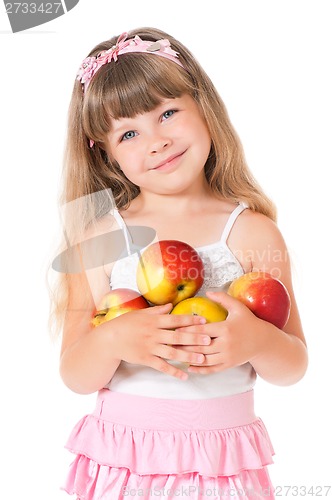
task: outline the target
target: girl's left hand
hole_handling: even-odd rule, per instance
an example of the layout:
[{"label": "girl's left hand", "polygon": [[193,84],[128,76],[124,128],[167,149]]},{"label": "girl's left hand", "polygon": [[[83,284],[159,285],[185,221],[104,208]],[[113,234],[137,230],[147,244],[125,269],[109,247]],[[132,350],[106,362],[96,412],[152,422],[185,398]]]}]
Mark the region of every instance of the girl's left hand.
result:
[{"label": "girl's left hand", "polygon": [[186,346],[184,349],[204,353],[206,361],[198,366],[190,365],[187,372],[203,374],[210,374],[241,365],[253,359],[256,355],[260,353],[262,346],[262,338],[261,333],[268,334],[264,330],[262,333],[262,321],[253,314],[248,307],[226,293],[222,292],[207,292],[206,295],[212,300],[220,304],[228,311],[228,315],[225,321],[185,327],[176,330],[180,332],[205,334],[209,335],[212,339],[211,343],[207,346],[201,346],[197,349],[198,346]]}]

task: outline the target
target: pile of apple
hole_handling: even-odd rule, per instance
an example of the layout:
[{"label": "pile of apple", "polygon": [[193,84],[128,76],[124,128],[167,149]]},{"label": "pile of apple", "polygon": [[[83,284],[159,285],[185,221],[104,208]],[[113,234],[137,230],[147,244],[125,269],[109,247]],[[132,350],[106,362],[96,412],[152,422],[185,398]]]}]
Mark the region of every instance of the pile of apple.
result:
[{"label": "pile of apple", "polygon": [[[171,314],[190,314],[204,316],[208,322],[216,322],[225,320],[228,313],[221,305],[205,297],[196,296],[203,283],[204,277],[204,268],[202,260],[196,250],[186,243],[176,240],[162,240],[151,245],[140,255],[136,276],[137,287],[139,291],[124,288],[114,289],[105,296],[95,312],[91,323],[96,326],[127,312],[152,306],[173,303]],[[281,281],[273,277],[269,273],[258,271],[244,274],[232,282],[228,290],[229,294],[244,303],[256,316],[273,324],[279,328],[283,328],[288,320],[290,312],[290,299],[288,291]]]}]

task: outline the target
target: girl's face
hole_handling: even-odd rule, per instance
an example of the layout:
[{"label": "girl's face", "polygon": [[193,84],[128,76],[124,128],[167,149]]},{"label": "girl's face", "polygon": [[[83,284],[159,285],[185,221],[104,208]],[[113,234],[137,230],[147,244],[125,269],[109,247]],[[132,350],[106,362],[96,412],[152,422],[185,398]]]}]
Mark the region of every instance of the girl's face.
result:
[{"label": "girl's face", "polygon": [[142,192],[150,192],[160,194],[177,194],[204,183],[205,179],[204,169],[211,147],[211,138],[205,121],[194,99],[188,95],[182,95],[180,98],[166,99],[152,111],[137,115],[132,118],[121,118],[117,120],[112,120],[112,127],[107,137],[106,148],[110,158],[116,160],[123,172],[130,181],[139,186]]}]

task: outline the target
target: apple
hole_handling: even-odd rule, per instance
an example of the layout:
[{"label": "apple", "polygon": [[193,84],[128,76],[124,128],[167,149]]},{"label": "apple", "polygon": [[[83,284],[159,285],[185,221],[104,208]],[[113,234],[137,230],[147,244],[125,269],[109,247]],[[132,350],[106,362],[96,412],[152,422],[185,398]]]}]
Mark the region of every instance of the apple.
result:
[{"label": "apple", "polygon": [[194,248],[184,242],[176,240],[162,240],[152,244],[143,251],[140,257],[136,276],[138,289],[143,296],[152,304],[159,305],[170,303],[174,305],[183,300],[194,296],[201,287],[204,279],[204,268],[203,263],[199,255]]},{"label": "apple", "polygon": [[205,297],[196,296],[191,298],[186,299],[180,302],[175,306],[171,312],[171,314],[189,314],[202,316],[206,319],[208,323],[223,321],[227,318],[228,313],[226,309],[219,304]]},{"label": "apple", "polygon": [[284,284],[267,272],[258,271],[246,273],[233,281],[228,290],[228,294],[239,300],[243,303],[258,317],[273,324],[282,330],[288,320],[290,312],[291,303],[288,291]]},{"label": "apple", "polygon": [[120,288],[112,290],[103,297],[91,321],[94,327],[128,312],[149,307],[149,305],[145,298],[140,295],[137,291],[125,288]]}]

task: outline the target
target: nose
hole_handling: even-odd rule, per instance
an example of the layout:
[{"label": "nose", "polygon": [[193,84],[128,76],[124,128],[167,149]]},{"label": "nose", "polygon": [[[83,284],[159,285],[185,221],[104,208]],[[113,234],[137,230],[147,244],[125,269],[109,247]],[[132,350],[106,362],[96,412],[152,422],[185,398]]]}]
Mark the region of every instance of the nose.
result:
[{"label": "nose", "polygon": [[152,139],[151,141],[150,148],[150,154],[154,155],[164,151],[171,144],[171,140],[168,138],[163,137],[155,135]]}]

